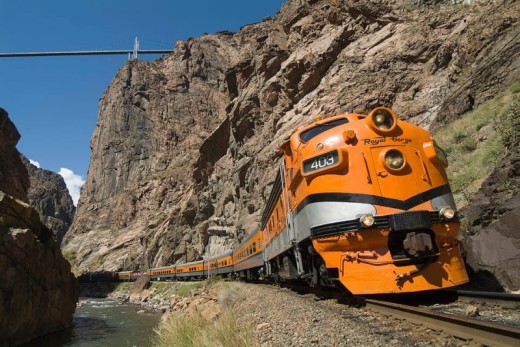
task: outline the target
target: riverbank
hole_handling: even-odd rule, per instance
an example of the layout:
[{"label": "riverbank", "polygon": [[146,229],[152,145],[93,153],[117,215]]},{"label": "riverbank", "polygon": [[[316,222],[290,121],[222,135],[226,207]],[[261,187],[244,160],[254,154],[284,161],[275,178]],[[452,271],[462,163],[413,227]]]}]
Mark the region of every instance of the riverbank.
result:
[{"label": "riverbank", "polygon": [[255,345],[251,328],[239,322],[236,306],[245,299],[243,284],[238,282],[228,282],[216,278],[205,281],[187,282],[150,282],[146,277],[132,283],[101,283],[85,284],[81,289],[81,295],[91,297],[104,297],[121,302],[139,305],[141,312],[158,312],[162,314],[161,323],[156,329],[152,340],[153,346],[213,346],[217,345],[228,346],[251,346]]}]

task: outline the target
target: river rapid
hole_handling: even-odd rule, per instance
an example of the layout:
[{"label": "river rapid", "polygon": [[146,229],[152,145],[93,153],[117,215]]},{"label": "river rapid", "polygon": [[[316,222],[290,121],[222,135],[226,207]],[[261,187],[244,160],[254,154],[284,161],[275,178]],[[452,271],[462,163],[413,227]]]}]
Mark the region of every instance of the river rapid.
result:
[{"label": "river rapid", "polygon": [[159,325],[161,314],[143,311],[141,307],[108,299],[82,298],[73,318],[73,327],[63,332],[55,333],[33,341],[23,347],[119,347],[152,347],[152,338],[154,334],[154,329]]}]

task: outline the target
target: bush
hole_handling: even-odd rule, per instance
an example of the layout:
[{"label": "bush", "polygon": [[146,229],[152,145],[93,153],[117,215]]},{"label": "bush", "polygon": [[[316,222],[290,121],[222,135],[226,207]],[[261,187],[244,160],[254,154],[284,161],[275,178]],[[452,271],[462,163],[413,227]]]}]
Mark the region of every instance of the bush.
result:
[{"label": "bush", "polygon": [[188,297],[193,291],[197,289],[205,287],[205,283],[201,281],[198,282],[193,282],[183,283],[179,282],[175,283],[175,294],[176,294],[182,297]]},{"label": "bush", "polygon": [[516,99],[512,101],[501,120],[499,128],[502,138],[502,140],[506,148],[511,151],[518,151],[520,144],[520,98],[516,98]]}]

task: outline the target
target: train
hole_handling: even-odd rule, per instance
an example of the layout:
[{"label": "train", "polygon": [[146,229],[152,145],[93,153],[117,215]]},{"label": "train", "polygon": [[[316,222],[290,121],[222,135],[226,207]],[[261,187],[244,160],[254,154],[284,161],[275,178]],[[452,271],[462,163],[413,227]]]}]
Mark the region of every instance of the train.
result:
[{"label": "train", "polygon": [[[446,173],[447,157],[428,131],[398,118],[394,111],[385,107],[376,107],[367,114],[348,113],[329,117],[316,117],[311,124],[298,128],[280,148],[280,157],[270,195],[266,202],[258,229],[252,232],[232,251],[203,260],[149,269],[146,273],[154,280],[202,279],[212,276],[221,276],[245,279],[302,280],[312,287],[331,287],[340,288],[354,295],[402,293],[435,290],[461,285],[468,282],[460,236],[460,221]],[[122,271],[113,275],[119,280],[134,280],[140,273]]]}]

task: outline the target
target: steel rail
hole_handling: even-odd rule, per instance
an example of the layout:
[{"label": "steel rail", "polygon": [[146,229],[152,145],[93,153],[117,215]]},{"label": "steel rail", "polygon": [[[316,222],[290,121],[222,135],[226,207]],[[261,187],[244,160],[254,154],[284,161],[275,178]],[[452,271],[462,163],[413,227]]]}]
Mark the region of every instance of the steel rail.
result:
[{"label": "steel rail", "polygon": [[[109,55],[128,54],[132,54],[136,52],[133,50],[102,50],[100,51],[79,51],[57,52],[22,52],[4,53],[0,53],[0,58],[23,57],[31,57],[54,56],[62,56],[95,55]],[[174,50],[138,50],[136,54],[165,54],[172,53]]]},{"label": "steel rail", "polygon": [[451,292],[455,293],[460,301],[470,303],[481,303],[487,305],[495,305],[499,306],[503,308],[516,309],[520,308],[520,295],[516,294],[505,293],[491,292],[475,291],[459,290],[455,290]]},{"label": "steel rail", "polygon": [[451,335],[467,340],[473,340],[479,343],[489,346],[520,346],[520,329],[477,320],[464,317],[460,317],[444,314],[421,308],[371,299],[361,298],[361,300],[366,307],[378,312],[408,320],[415,323],[423,324],[435,330],[441,330]]}]

